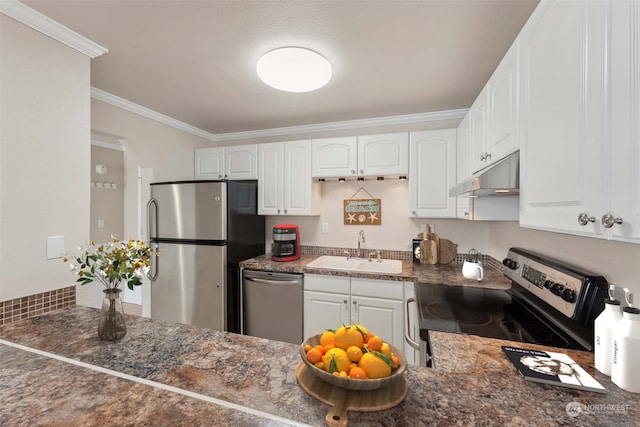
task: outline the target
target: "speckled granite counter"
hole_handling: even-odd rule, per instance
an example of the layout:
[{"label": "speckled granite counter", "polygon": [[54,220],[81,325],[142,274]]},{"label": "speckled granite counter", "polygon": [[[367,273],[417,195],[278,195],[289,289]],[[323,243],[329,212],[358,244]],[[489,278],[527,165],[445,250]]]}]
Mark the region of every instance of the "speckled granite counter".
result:
[{"label": "speckled granite counter", "polygon": [[[328,407],[307,395],[296,383],[295,370],[299,357],[297,345],[128,316],[128,335],[119,343],[101,342],[96,337],[97,310],[76,306],[0,327],[0,338],[47,354],[0,343],[0,426],[63,425],[208,425],[240,426],[301,424],[323,425]],[[369,413],[349,412],[349,424],[365,426],[480,425],[634,425],[640,421],[638,396],[623,392],[598,376],[610,393],[606,396],[524,382],[515,372],[506,368],[498,341],[440,333],[436,335],[436,369],[409,367],[405,375],[410,390],[401,405],[385,411]],[[630,406],[619,412],[603,411],[571,418],[565,412],[565,404],[574,400],[589,404],[609,403]],[[581,364],[593,372],[589,359],[580,359]]]},{"label": "speckled granite counter", "polygon": [[305,266],[319,256],[304,255],[298,260],[287,262],[275,262],[270,259],[270,254],[261,255],[241,262],[239,267],[255,270],[296,273],[306,273],[345,276],[404,281],[427,284],[442,284],[454,286],[478,287],[492,289],[510,289],[511,283],[501,272],[484,268],[484,280],[480,282],[464,278],[461,272],[462,264],[456,263],[441,265],[429,265],[415,264],[410,261],[403,261],[403,271],[399,274],[385,274],[341,271],[335,270],[311,268]]}]

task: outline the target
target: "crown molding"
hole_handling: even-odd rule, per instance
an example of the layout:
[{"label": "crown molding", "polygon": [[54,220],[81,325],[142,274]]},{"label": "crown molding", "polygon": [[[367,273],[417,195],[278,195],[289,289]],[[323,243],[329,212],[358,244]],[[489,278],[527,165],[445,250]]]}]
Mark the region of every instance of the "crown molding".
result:
[{"label": "crown molding", "polygon": [[211,141],[215,141],[215,135],[160,113],[97,88],[91,86],[91,97],[95,99],[150,119],[175,128]]},{"label": "crown molding", "polygon": [[381,126],[422,123],[444,120],[463,119],[469,109],[461,109],[374,118],[335,122],[276,128],[239,132],[216,134],[210,133],[155,111],[109,93],[100,89],[91,87],[91,97],[117,107],[156,121],[214,142],[240,140],[265,137],[304,134],[327,131],[344,130]]},{"label": "crown molding", "polygon": [[93,59],[103,54],[108,52],[108,50],[56,21],[16,0],[0,0],[0,13],[1,13],[35,30],[88,56]]},{"label": "crown molding", "polygon": [[453,119],[463,119],[469,109],[457,109],[434,112],[421,113],[354,120],[286,127],[275,128],[251,131],[219,134],[214,135],[214,141],[226,141],[276,136],[303,134],[328,131],[357,129],[359,128],[383,126],[420,123]]}]

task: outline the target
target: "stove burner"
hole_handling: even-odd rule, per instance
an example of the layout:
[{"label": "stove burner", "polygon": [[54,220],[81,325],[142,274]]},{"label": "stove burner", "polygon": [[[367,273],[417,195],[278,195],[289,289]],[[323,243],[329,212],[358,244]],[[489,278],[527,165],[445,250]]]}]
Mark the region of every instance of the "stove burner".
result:
[{"label": "stove burner", "polygon": [[426,306],[426,311],[437,319],[448,321],[456,321],[462,325],[484,326],[490,324],[493,318],[486,312],[473,311],[466,307],[461,309],[457,309],[441,303],[431,303]]}]

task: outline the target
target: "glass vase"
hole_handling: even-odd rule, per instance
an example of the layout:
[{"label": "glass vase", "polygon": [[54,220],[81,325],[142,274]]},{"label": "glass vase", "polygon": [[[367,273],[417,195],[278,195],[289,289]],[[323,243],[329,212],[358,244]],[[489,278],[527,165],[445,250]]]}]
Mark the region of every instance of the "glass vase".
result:
[{"label": "glass vase", "polygon": [[123,305],[120,297],[121,289],[115,288],[103,289],[104,296],[102,304],[98,328],[98,335],[101,340],[118,341],[126,335],[126,326]]}]

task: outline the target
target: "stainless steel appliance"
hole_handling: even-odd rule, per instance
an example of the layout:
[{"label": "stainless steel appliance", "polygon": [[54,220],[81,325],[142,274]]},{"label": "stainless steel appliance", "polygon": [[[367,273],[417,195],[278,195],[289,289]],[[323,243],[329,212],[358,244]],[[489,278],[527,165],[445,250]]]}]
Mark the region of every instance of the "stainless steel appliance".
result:
[{"label": "stainless steel appliance", "polygon": [[303,275],[267,272],[261,271],[243,270],[242,293],[242,326],[243,334],[297,344],[303,343]]},{"label": "stainless steel appliance", "polygon": [[151,288],[151,318],[240,333],[240,275],[238,262],[265,253],[265,218],[257,215],[257,182],[237,181],[183,181],[151,183],[151,199],[147,205],[150,245],[160,252],[160,257],[153,257],[150,276],[153,282]]},{"label": "stainless steel appliance", "polygon": [[[503,262],[503,274],[513,282],[509,291],[472,287],[437,285],[416,285],[416,299],[419,314],[420,336],[420,365],[433,366],[433,356],[429,342],[429,331],[439,331],[470,334],[479,336],[546,345],[554,347],[593,351],[593,321],[604,308],[608,286],[604,277],[575,266],[520,248],[511,248]],[[414,348],[419,344],[413,341]]]}]

